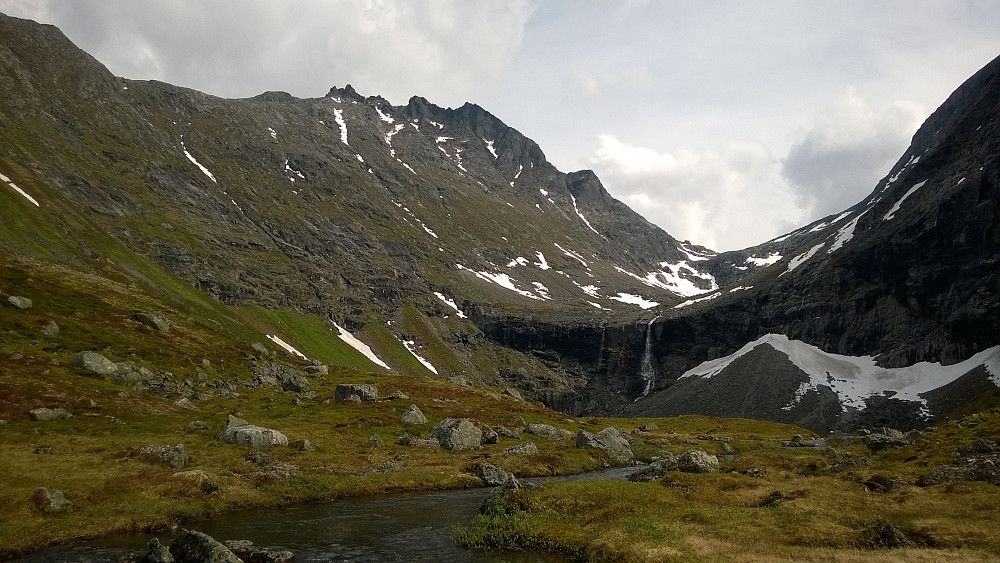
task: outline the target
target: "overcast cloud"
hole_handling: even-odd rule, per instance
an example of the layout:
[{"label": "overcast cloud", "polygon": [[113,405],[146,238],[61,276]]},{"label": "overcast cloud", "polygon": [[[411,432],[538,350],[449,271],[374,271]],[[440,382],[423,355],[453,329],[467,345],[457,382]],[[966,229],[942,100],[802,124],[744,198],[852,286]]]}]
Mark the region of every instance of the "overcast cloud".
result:
[{"label": "overcast cloud", "polygon": [[829,2],[717,0],[713,2],[568,0],[341,0],[276,2],[272,0],[126,0],[0,0],[0,11],[56,25],[117,75],[138,79],[157,79],[227,97],[248,97],[267,90],[284,90],[301,97],[317,97],[349,82],[363,95],[380,95],[399,105],[418,94],[443,107],[474,101],[537,142],[560,170],[594,169],[610,192],[673,235],[721,250],[755,245],[811,220],[840,211],[865,197],[903,151],[920,122],[963,81],[1000,53],[1000,2],[989,0],[852,0]]}]

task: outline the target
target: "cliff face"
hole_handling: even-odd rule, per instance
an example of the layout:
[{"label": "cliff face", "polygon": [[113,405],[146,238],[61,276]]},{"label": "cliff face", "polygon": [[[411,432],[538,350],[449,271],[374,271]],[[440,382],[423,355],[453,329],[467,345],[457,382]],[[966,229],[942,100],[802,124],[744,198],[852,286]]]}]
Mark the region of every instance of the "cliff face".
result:
[{"label": "cliff face", "polygon": [[[720,254],[673,238],[610,196],[592,171],[561,172],[548,163],[540,147],[476,104],[445,109],[417,96],[401,107],[345,86],[313,100],[272,91],[249,99],[226,100],[170,85],[117,78],[52,27],[0,15],[0,173],[40,205],[9,189],[0,192],[4,252],[22,258],[52,260],[85,270],[109,267],[148,284],[157,278],[123,258],[125,248],[229,306],[253,305],[317,315],[355,331],[375,324],[399,337],[439,345],[448,376],[519,389],[527,396],[574,414],[710,412],[727,416],[795,417],[841,424],[848,410],[823,390],[787,411],[787,389],[805,376],[775,367],[774,393],[740,404],[697,388],[670,390],[681,375],[705,362],[727,356],[765,335],[776,334],[840,355],[876,356],[881,367],[901,367],[923,361],[953,364],[998,344],[998,223],[1000,64],[995,60],[963,85],[928,119],[896,166],[863,203],[754,248]],[[763,382],[758,373],[773,361],[736,361],[727,382]],[[426,320],[426,333],[402,322],[416,315]],[[936,413],[957,401],[952,395],[932,401]]]}]

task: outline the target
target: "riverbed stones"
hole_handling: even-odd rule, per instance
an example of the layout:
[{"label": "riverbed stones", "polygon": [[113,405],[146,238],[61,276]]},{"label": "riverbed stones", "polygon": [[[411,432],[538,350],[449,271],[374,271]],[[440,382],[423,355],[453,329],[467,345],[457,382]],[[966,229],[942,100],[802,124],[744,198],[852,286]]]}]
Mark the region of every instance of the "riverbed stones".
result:
[{"label": "riverbed stones", "polygon": [[171,324],[167,317],[156,313],[138,311],[133,314],[133,319],[142,324],[154,330],[161,332],[168,332]]},{"label": "riverbed stones", "polygon": [[427,419],[417,405],[413,404],[406,411],[401,418],[401,422],[408,424],[427,424]]},{"label": "riverbed stones", "polygon": [[550,440],[557,441],[569,440],[573,439],[574,435],[571,431],[555,427],[551,425],[543,423],[534,423],[527,425],[524,431],[529,434]]},{"label": "riverbed stones", "polygon": [[135,457],[141,461],[149,463],[166,465],[175,469],[182,469],[190,458],[183,444],[176,445],[148,445],[142,446],[136,450]]},{"label": "riverbed stones", "polygon": [[341,402],[346,400],[352,395],[356,395],[363,402],[373,402],[378,400],[379,396],[377,386],[373,384],[338,384],[335,390],[335,402]]},{"label": "riverbed stones", "polygon": [[216,439],[223,442],[241,444],[249,447],[256,448],[275,446],[284,446],[288,444],[288,439],[284,434],[276,430],[253,425],[246,421],[230,414],[225,430],[216,435]]},{"label": "riverbed stones", "polygon": [[612,427],[608,427],[594,434],[581,429],[577,432],[576,443],[577,448],[598,450],[616,462],[623,464],[634,460],[634,454],[627,439],[623,437],[618,429]]},{"label": "riverbed stones", "polygon": [[171,554],[168,547],[162,544],[158,538],[152,538],[147,544],[147,552],[139,559],[139,563],[174,563],[174,558]]},{"label": "riverbed stones", "polygon": [[113,374],[117,369],[116,364],[99,353],[91,351],[81,351],[73,357],[72,363],[87,371],[101,375],[107,376]]},{"label": "riverbed stones", "polygon": [[32,496],[32,500],[37,509],[44,514],[52,514],[71,510],[71,506],[61,491],[43,487],[39,487],[34,492]]},{"label": "riverbed stones", "polygon": [[200,532],[182,529],[181,534],[171,543],[170,552],[176,563],[243,563],[241,559],[225,546],[206,534]]},{"label": "riverbed stones", "polygon": [[14,307],[22,310],[27,309],[32,307],[33,303],[31,299],[23,296],[10,295],[7,299],[7,302]]},{"label": "riverbed stones", "polygon": [[538,455],[539,451],[537,445],[530,441],[528,442],[524,442],[509,447],[504,450],[503,455],[507,456],[510,455]]},{"label": "riverbed stones", "polygon": [[443,420],[431,430],[431,437],[437,439],[445,450],[462,450],[479,448],[482,443],[482,431],[468,418],[453,418],[449,417]]},{"label": "riverbed stones", "polygon": [[691,450],[680,455],[677,461],[677,470],[689,473],[715,473],[719,472],[720,466],[718,458],[702,450]]},{"label": "riverbed stones", "polygon": [[294,553],[287,550],[279,550],[271,548],[257,548],[250,540],[225,540],[224,545],[247,563],[291,563],[295,558]]},{"label": "riverbed stones", "polygon": [[58,408],[42,408],[34,409],[29,412],[30,419],[34,421],[51,421],[72,418],[72,414],[65,409],[60,407]]}]

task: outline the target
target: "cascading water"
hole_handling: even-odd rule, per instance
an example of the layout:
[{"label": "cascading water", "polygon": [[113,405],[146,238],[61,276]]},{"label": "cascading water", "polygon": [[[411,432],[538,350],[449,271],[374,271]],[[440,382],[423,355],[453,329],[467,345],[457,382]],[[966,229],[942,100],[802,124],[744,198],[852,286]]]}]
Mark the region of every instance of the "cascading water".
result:
[{"label": "cascading water", "polygon": [[653,324],[660,316],[655,316],[648,322],[646,331],[645,348],[640,371],[640,375],[644,384],[644,389],[642,393],[636,400],[646,397],[653,389],[655,382],[655,370],[652,359],[652,328]]}]

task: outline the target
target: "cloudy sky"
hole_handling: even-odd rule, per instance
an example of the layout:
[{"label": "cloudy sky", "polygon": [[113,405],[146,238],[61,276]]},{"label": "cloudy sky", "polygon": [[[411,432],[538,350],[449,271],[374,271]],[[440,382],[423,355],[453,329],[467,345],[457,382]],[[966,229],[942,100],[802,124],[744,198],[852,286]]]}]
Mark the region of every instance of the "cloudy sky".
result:
[{"label": "cloudy sky", "polygon": [[328,0],[318,1],[232,0],[0,0],[0,12],[57,25],[75,42],[123,77],[166,81],[226,97],[244,97],[279,89],[301,97],[317,97],[348,82],[364,95],[380,95],[399,105],[418,94],[443,107],[475,102],[539,143],[551,162],[564,171],[593,168],[611,193],[675,236],[724,251],[757,244],[807,222],[844,209],[866,196],[906,147],[915,129],[961,82],[1000,53],[1000,2],[993,0],[698,1],[648,0]]}]

